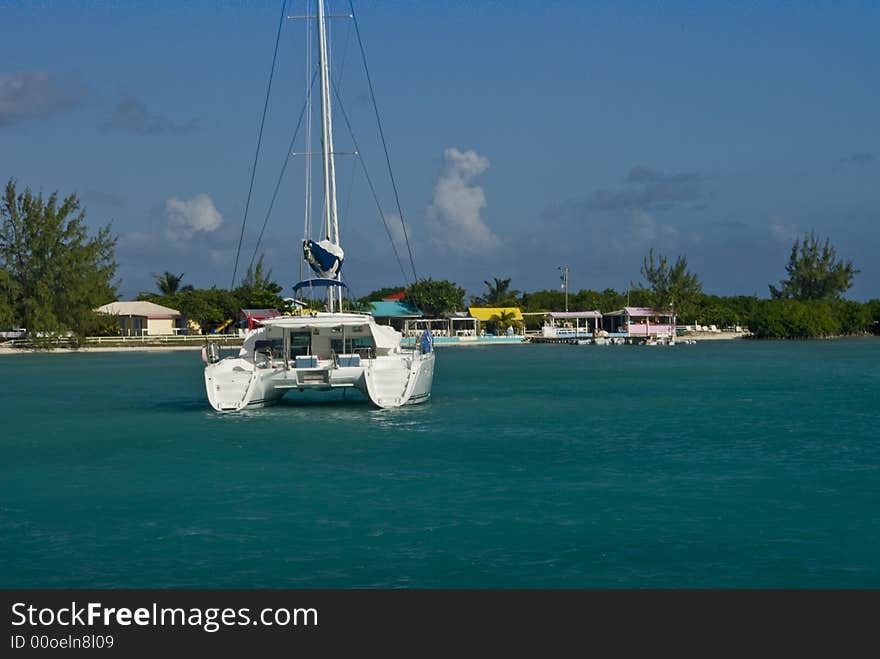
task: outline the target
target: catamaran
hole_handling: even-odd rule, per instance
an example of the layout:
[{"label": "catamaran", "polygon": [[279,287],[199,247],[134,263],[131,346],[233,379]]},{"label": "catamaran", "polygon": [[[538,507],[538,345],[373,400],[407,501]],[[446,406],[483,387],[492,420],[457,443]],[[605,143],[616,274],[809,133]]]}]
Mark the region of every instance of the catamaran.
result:
[{"label": "catamaran", "polygon": [[[326,310],[264,319],[259,327],[248,332],[238,355],[221,359],[218,344],[209,342],[204,351],[206,365],[204,375],[208,400],[216,411],[235,411],[272,405],[290,392],[359,390],[378,408],[393,408],[425,402],[431,395],[435,359],[432,334],[427,329],[413,345],[403,347],[401,334],[391,327],[377,324],[371,314],[344,312],[342,269],[344,254],[340,241],[337,207],[330,75],[326,23],[328,19],[323,0],[316,0],[315,28],[318,39],[318,68],[320,80],[321,129],[323,176],[323,197],[322,238],[317,240],[304,236],[303,257],[315,275],[294,285],[294,292],[318,289],[324,297]],[[308,175],[306,209],[310,208]]]}]

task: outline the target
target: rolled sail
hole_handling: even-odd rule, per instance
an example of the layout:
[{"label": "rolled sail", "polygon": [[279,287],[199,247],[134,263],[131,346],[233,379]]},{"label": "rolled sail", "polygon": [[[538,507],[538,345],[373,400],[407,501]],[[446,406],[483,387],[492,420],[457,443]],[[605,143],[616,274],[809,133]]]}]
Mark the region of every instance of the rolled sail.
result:
[{"label": "rolled sail", "polygon": [[319,278],[328,279],[338,279],[344,258],[344,253],[341,247],[326,239],[320,241],[306,240],[303,244],[304,257]]}]

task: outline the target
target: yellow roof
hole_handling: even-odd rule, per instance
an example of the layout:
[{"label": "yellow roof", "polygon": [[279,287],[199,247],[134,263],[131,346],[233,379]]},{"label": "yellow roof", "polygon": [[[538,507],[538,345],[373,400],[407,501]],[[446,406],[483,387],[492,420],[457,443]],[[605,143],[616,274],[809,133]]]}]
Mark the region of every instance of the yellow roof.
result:
[{"label": "yellow roof", "polygon": [[512,313],[514,320],[523,320],[522,313],[518,307],[469,307],[469,312],[471,316],[480,320],[481,321],[487,321],[492,320],[494,316],[500,316],[503,312]]}]

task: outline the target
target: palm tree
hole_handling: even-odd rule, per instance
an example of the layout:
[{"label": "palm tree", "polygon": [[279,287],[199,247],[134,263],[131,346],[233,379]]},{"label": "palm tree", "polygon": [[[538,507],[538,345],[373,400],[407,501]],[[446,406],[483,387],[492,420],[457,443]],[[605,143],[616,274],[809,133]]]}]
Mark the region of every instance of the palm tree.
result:
[{"label": "palm tree", "polygon": [[502,279],[495,277],[492,282],[484,281],[487,288],[487,294],[474,300],[484,306],[506,307],[507,306],[517,306],[520,293],[518,290],[510,290],[511,278]]},{"label": "palm tree", "polygon": [[515,312],[503,310],[499,313],[493,315],[490,319],[490,321],[494,322],[499,333],[503,332],[509,327],[514,327],[518,328],[520,325],[520,321],[516,320]]},{"label": "palm tree", "polygon": [[161,295],[173,295],[181,290],[187,290],[192,288],[190,285],[181,289],[180,285],[185,273],[181,273],[180,275],[176,275],[166,270],[162,275],[153,275]]}]

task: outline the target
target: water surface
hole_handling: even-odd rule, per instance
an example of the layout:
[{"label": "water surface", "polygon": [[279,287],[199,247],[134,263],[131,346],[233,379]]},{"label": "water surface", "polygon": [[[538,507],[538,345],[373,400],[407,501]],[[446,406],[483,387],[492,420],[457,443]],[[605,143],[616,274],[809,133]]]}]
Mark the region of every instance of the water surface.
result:
[{"label": "water surface", "polygon": [[880,340],[811,342],[713,342],[674,347],[500,346],[449,348],[438,350],[434,396],[427,405],[381,412],[358,400],[343,405],[293,404],[238,414],[217,415],[206,404],[198,352],[25,355],[0,357],[0,587],[880,587]]}]

